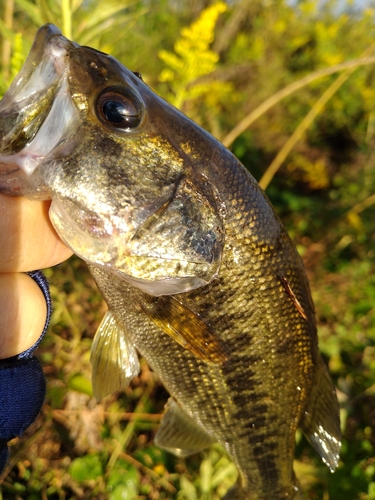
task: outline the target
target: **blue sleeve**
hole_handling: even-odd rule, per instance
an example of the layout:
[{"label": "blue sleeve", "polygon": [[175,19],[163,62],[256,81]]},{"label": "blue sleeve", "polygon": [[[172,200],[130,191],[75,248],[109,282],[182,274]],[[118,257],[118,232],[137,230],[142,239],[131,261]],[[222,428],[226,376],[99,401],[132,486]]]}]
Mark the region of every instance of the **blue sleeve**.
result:
[{"label": "blue sleeve", "polygon": [[41,271],[35,271],[27,273],[36,282],[43,292],[47,306],[47,316],[44,328],[39,339],[33,346],[20,354],[0,361],[0,476],[5,468],[9,457],[8,441],[22,434],[26,429],[36,418],[44,402],[46,390],[46,384],[41,364],[37,358],[33,356],[33,352],[38,346],[46,333],[50,320],[52,307],[48,283]]}]

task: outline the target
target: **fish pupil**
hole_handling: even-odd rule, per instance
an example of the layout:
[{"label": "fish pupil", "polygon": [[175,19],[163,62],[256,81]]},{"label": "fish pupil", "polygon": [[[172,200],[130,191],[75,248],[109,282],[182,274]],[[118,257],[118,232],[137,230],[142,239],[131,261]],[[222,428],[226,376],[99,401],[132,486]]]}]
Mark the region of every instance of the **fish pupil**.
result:
[{"label": "fish pupil", "polygon": [[122,123],[124,120],[126,121],[128,117],[125,109],[122,103],[114,101],[108,101],[103,104],[103,111],[105,116],[111,123],[118,124]]}]

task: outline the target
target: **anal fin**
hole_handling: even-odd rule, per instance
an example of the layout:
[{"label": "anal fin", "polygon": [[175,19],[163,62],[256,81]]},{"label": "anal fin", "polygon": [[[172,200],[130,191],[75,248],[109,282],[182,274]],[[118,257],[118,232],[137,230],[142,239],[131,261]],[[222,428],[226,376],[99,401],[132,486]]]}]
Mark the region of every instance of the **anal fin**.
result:
[{"label": "anal fin", "polygon": [[205,430],[200,427],[187,415],[176,401],[171,396],[166,405],[166,410],[160,426],[155,437],[155,444],[178,456],[186,456],[198,452],[216,442]]},{"label": "anal fin", "polygon": [[305,414],[300,426],[307,438],[315,449],[320,455],[324,463],[330,468],[332,473],[338,465],[341,442],[341,438],[339,412],[339,407],[335,390],[326,367],[322,359],[320,358],[319,365],[308,404],[306,409]]}]

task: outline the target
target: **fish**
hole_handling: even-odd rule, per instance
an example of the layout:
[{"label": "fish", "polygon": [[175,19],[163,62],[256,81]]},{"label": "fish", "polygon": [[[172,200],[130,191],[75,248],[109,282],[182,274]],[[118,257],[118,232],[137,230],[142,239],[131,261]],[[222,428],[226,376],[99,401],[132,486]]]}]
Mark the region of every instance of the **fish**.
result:
[{"label": "fish", "polygon": [[56,26],[49,24],[39,28],[27,60],[0,103],[0,193],[40,200],[51,200],[49,217],[60,238],[87,264],[109,308],[97,332],[92,346],[93,386],[97,400],[128,385],[139,372],[138,352],[145,358],[170,394],[161,425],[155,436],[155,444],[179,456],[186,456],[219,441],[239,470],[239,480],[225,495],[225,500],[303,499],[303,494],[293,469],[296,430],[300,428],[331,471],[338,466],[341,439],[338,402],[335,389],[319,350],[314,306],[302,260],[262,188],[231,152],[207,132],[155,93],[142,79],[111,56],[68,40]]}]

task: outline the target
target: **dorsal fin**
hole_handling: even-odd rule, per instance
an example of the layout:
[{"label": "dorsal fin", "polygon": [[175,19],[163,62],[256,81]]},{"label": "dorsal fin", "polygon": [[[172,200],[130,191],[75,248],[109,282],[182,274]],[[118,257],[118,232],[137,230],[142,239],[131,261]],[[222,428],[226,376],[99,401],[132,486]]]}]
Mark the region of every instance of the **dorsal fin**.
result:
[{"label": "dorsal fin", "polygon": [[322,458],[323,461],[330,469],[332,473],[338,465],[341,442],[341,438],[339,414],[339,408],[335,390],[323,360],[319,357],[319,363],[306,411],[300,426],[307,438]]},{"label": "dorsal fin", "polygon": [[109,309],[105,315],[96,333],[92,346],[90,359],[92,366],[92,377],[93,391],[95,396],[98,401],[104,397],[116,391],[121,390],[128,386],[131,380],[138,375],[140,368],[137,353],[128,338],[127,334]]},{"label": "dorsal fin", "polygon": [[155,437],[155,444],[178,456],[186,456],[190,454],[198,452],[212,444],[215,440],[202,428],[185,413],[175,399],[170,397],[165,407],[166,411],[159,428]]}]

